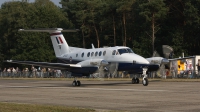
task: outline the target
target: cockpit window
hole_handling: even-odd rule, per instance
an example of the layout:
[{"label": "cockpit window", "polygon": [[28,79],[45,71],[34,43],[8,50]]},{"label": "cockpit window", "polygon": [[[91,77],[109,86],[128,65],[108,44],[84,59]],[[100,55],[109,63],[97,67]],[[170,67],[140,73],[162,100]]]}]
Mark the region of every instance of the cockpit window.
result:
[{"label": "cockpit window", "polygon": [[120,55],[124,53],[135,53],[129,48],[124,49],[126,48],[122,49],[118,49],[118,51],[120,54]]},{"label": "cockpit window", "polygon": [[135,53],[129,48],[127,49],[129,53]]},{"label": "cockpit window", "polygon": [[118,49],[118,51],[120,54],[120,55],[124,53],[128,53],[129,52],[125,49]]},{"label": "cockpit window", "polygon": [[116,51],[115,49],[112,53],[112,55],[115,55]]}]

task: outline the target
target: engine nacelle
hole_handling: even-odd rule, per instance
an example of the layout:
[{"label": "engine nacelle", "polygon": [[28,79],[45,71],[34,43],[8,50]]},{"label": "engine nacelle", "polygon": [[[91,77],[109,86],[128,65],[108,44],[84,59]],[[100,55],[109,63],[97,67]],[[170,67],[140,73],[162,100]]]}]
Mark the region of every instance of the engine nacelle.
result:
[{"label": "engine nacelle", "polygon": [[109,64],[108,62],[102,59],[92,59],[88,60],[82,61],[80,63],[76,63],[82,66],[80,67],[84,67],[97,66],[105,66]]},{"label": "engine nacelle", "polygon": [[158,64],[159,65],[164,64],[168,64],[169,62],[169,60],[165,58],[161,57],[154,57],[150,58],[146,58],[150,63],[151,64]]}]

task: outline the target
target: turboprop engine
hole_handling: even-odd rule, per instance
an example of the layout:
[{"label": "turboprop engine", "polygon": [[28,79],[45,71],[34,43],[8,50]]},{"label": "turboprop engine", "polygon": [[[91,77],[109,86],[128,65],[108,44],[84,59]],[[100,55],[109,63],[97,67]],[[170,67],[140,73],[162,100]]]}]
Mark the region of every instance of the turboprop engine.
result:
[{"label": "turboprop engine", "polygon": [[165,58],[161,57],[153,57],[151,58],[147,58],[147,59],[150,63],[151,64],[158,64],[160,66],[158,70],[156,72],[158,77],[162,77],[163,75],[164,72],[165,74],[165,65],[169,64],[169,60]]},{"label": "turboprop engine", "polygon": [[159,65],[164,64],[168,64],[169,62],[169,60],[165,58],[161,57],[154,57],[150,58],[146,58],[150,63],[151,64],[158,64]]},{"label": "turboprop engine", "polygon": [[102,59],[89,59],[91,60],[86,60],[76,64],[82,65],[80,66],[82,67],[98,67],[98,70],[97,68],[96,72],[93,73],[93,76],[99,78],[105,77],[106,74],[108,76],[109,74],[109,77],[114,77],[114,76],[117,72],[118,67],[118,63],[108,63],[106,60]]}]

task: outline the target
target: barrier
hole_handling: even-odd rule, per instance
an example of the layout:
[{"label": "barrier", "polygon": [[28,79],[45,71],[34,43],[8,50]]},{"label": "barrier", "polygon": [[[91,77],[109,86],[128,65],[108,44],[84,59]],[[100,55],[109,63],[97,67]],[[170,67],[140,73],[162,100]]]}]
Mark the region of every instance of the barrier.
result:
[{"label": "barrier", "polygon": [[178,70],[174,71],[176,70],[170,70],[172,71],[169,70],[165,70],[167,71],[163,72],[159,77],[156,72],[149,73],[148,76],[150,78],[165,78],[163,79],[168,78],[189,78],[187,79],[192,78],[200,78],[200,71],[190,70],[186,70],[182,71]]},{"label": "barrier", "polygon": [[51,72],[36,72],[38,71],[34,72],[32,72],[28,71],[30,72],[22,71],[24,72],[20,71],[18,72],[0,72],[0,76],[1,78],[5,77],[16,78],[55,78],[66,77],[67,75],[61,73]]},{"label": "barrier", "polygon": [[[35,71],[37,72],[33,72],[27,71],[29,72],[23,71],[20,71],[16,72],[0,72],[0,78],[8,77],[13,78],[72,78],[71,73],[66,71],[63,71],[59,73],[55,72],[41,72]],[[195,78],[200,78],[200,72],[192,70],[179,71],[175,71],[165,70],[167,71],[163,72],[159,76],[157,72],[149,72],[148,74],[148,78],[164,78],[162,79],[171,78],[186,78],[190,79]],[[128,76],[130,77],[123,77],[123,75],[118,72],[118,74],[113,78],[132,78],[132,76],[137,75],[137,77],[141,78],[142,77],[141,74],[131,74],[133,75],[129,74]],[[95,76],[91,75],[87,78],[95,78],[93,77]],[[106,76],[105,77],[106,79]]]}]

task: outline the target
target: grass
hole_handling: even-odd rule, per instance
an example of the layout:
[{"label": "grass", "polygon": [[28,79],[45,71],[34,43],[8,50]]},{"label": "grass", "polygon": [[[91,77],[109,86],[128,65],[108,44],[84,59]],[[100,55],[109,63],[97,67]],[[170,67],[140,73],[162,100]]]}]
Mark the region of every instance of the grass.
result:
[{"label": "grass", "polygon": [[95,110],[91,109],[86,109],[73,107],[57,106],[43,105],[29,104],[25,104],[9,103],[0,103],[0,112],[95,112]]}]

